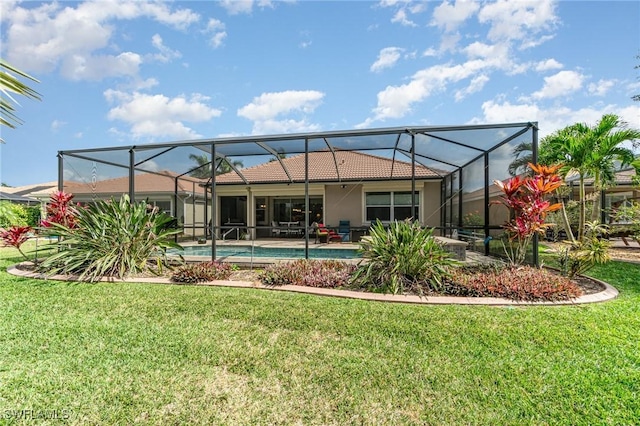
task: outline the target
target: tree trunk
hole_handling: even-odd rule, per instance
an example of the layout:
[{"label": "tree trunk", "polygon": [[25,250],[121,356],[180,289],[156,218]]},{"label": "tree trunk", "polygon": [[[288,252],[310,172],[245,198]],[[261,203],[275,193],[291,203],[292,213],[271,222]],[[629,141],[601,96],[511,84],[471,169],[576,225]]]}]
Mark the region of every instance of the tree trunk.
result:
[{"label": "tree trunk", "polygon": [[579,242],[582,242],[583,238],[585,223],[586,215],[585,192],[585,188],[584,175],[581,171],[579,181],[579,197],[580,201],[579,208],[579,216],[578,233],[577,238]]},{"label": "tree trunk", "polygon": [[600,186],[601,188],[600,179],[600,172],[596,171],[594,178],[594,198],[593,196],[594,203],[591,215],[591,221],[601,223],[600,216],[601,211],[600,204],[601,204],[600,199],[601,191]]},{"label": "tree trunk", "polygon": [[575,243],[575,238],[572,231],[571,227],[566,210],[565,204],[563,199],[560,199],[561,205],[562,218],[567,237],[571,243]]}]

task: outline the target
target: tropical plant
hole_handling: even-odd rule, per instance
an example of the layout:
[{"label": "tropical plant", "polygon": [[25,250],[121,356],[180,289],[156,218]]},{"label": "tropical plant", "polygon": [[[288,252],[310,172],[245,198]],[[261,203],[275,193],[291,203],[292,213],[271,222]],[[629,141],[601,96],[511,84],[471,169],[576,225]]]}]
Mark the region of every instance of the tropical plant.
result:
[{"label": "tropical plant", "polygon": [[629,205],[623,205],[616,209],[612,214],[613,219],[617,222],[623,223],[634,239],[640,242],[640,203],[632,200]]},{"label": "tropical plant", "polygon": [[79,205],[74,205],[71,203],[75,195],[61,191],[55,191],[50,195],[50,199],[46,207],[46,217],[41,222],[41,226],[45,228],[50,228],[54,223],[72,229],[76,227],[76,219],[79,209],[78,210]]},{"label": "tropical plant", "polygon": [[[15,94],[32,99],[40,100],[40,94],[22,82],[16,77],[12,73],[37,83],[39,81],[33,77],[8,64],[2,59],[0,59],[0,125],[6,126],[12,128],[18,127],[22,122],[15,113],[15,106],[19,103],[10,95]],[[4,143],[4,139],[0,138],[0,143]]]},{"label": "tropical plant", "polygon": [[454,270],[451,282],[447,286],[447,294],[468,297],[498,297],[526,301],[546,301],[569,300],[579,296],[583,293],[579,286],[569,278],[561,276],[547,269],[524,266],[493,267],[484,269],[473,266],[457,268]]},{"label": "tropical plant", "polygon": [[28,215],[27,210],[24,206],[17,204],[12,203],[8,201],[0,201],[0,228],[7,228],[13,225],[24,226],[28,225]]},{"label": "tropical plant", "polygon": [[543,235],[549,225],[545,222],[547,214],[557,210],[562,206],[558,203],[554,204],[545,199],[562,185],[562,180],[557,174],[558,166],[552,167],[528,165],[536,175],[523,178],[516,176],[505,182],[495,180],[495,184],[504,194],[498,202],[510,209],[510,220],[503,225],[507,241],[503,241],[503,247],[509,261],[514,265],[520,265],[525,262],[526,253],[535,234]]},{"label": "tropical plant", "polygon": [[[193,177],[203,179],[207,179],[211,177],[211,161],[207,155],[190,154],[189,158],[197,164],[197,167],[191,171],[190,176]],[[220,162],[216,170],[216,175],[227,173],[233,170],[233,168],[242,168],[244,163],[240,160],[235,160],[230,162],[225,158],[220,160]]]},{"label": "tropical plant", "polygon": [[597,222],[587,222],[584,238],[575,242],[565,241],[566,246],[559,250],[558,260],[562,274],[570,278],[581,275],[598,264],[602,264],[607,262],[611,259],[609,251],[610,245],[609,241],[602,237],[608,235],[608,227]]},{"label": "tropical plant", "polygon": [[353,279],[353,285],[369,290],[396,294],[411,293],[422,295],[442,290],[445,279],[449,277],[451,266],[458,264],[452,257],[434,237],[432,228],[422,228],[418,222],[407,219],[403,221],[393,221],[387,229],[378,219],[371,227],[369,236],[361,241],[359,251],[364,259],[359,264]]},{"label": "tropical plant", "polygon": [[[541,147],[546,153],[545,158],[547,164],[562,164],[560,172],[563,177],[572,172],[576,172],[578,176],[579,187],[580,213],[577,239],[581,240],[585,232],[586,214],[585,179],[590,176],[594,176],[594,185],[596,189],[602,188],[604,184],[612,184],[616,164],[623,166],[631,164],[634,160],[633,152],[621,146],[622,142],[633,142],[640,137],[640,131],[626,128],[626,124],[617,116],[613,114],[608,114],[603,116],[595,126],[590,126],[584,123],[577,123],[562,129],[542,139]],[[599,216],[599,203],[596,199],[592,215]]]},{"label": "tropical plant", "polygon": [[342,261],[330,259],[323,260],[303,259],[293,261],[269,265],[260,273],[259,278],[262,283],[268,286],[297,285],[322,288],[339,288],[348,287],[351,276],[356,266]]},{"label": "tropical plant", "polygon": [[177,283],[191,283],[189,284],[218,280],[224,280],[228,279],[232,271],[232,266],[228,263],[222,263],[215,261],[206,261],[208,262],[190,263],[179,267],[171,273],[170,281]]},{"label": "tropical plant", "polygon": [[29,260],[28,256],[21,250],[21,245],[29,239],[29,233],[34,230],[29,226],[12,226],[7,230],[0,228],[0,240],[2,240],[4,246],[8,247],[9,246],[16,248],[23,257],[27,260]]},{"label": "tropical plant", "polygon": [[132,204],[128,196],[124,194],[120,200],[99,200],[83,209],[78,210],[71,226],[56,222],[50,222],[45,232],[62,237],[58,244],[59,252],[48,257],[42,263],[40,269],[46,273],[80,274],[79,280],[96,281],[106,276],[114,276],[122,279],[128,275],[146,272],[159,273],[168,265],[167,249],[182,249],[172,238],[181,231],[170,226],[173,221],[171,216],[143,202]]},{"label": "tropical plant", "polygon": [[463,215],[462,220],[463,227],[464,226],[475,226],[475,227],[484,225],[484,220],[483,218],[478,211],[473,211],[475,212],[469,212]]}]

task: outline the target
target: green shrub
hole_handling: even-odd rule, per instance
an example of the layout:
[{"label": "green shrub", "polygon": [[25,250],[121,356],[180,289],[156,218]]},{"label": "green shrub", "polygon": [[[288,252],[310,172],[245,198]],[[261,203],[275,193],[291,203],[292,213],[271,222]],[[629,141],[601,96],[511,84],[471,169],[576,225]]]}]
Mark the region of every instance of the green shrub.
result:
[{"label": "green shrub", "polygon": [[27,225],[33,227],[37,227],[40,225],[41,215],[41,210],[40,206],[29,206],[25,207],[26,213],[26,217]]},{"label": "green shrub", "polygon": [[336,288],[347,287],[356,266],[337,260],[316,260],[300,259],[294,261],[270,265],[263,270],[259,276],[260,281],[265,285],[271,286],[290,285],[298,285],[325,288]]},{"label": "green shrub", "polygon": [[452,275],[451,281],[447,283],[446,294],[451,295],[471,297],[497,297],[523,301],[549,301],[568,300],[580,296],[582,292],[579,286],[569,278],[561,276],[549,270],[526,266],[510,266],[500,267],[493,266],[489,267],[464,267],[456,269]]},{"label": "green shrub", "polygon": [[29,220],[28,209],[24,206],[6,201],[0,201],[0,228],[8,228],[12,226],[31,226]]},{"label": "green shrub", "polygon": [[609,251],[610,245],[609,241],[601,237],[607,234],[609,228],[605,225],[601,225],[596,222],[586,223],[586,230],[582,241],[577,241],[573,243],[565,241],[566,246],[558,251],[558,260],[562,274],[570,278],[584,273],[592,268],[597,264],[602,264],[607,262],[611,259]]},{"label": "green shrub", "polygon": [[372,226],[369,237],[361,241],[360,252],[363,258],[357,269],[353,282],[355,286],[371,291],[397,294],[404,293],[413,293],[421,295],[440,291],[443,287],[444,279],[448,277],[450,269],[456,262],[451,256],[433,236],[433,229],[423,228],[416,222],[406,220],[392,222],[387,230],[379,220]]},{"label": "green shrub", "polygon": [[128,275],[146,272],[159,273],[168,265],[166,250],[170,248],[182,249],[179,245],[173,242],[173,236],[180,231],[166,227],[172,221],[172,217],[154,208],[149,209],[145,202],[131,204],[128,195],[123,195],[119,202],[114,200],[106,201],[100,200],[84,208],[77,209],[72,229],[60,223],[51,222],[41,231],[46,235],[55,235],[60,237],[58,244],[59,251],[45,259],[40,266],[40,270],[46,273],[79,274],[79,280],[96,281],[105,276],[115,276],[121,279]]},{"label": "green shrub", "polygon": [[179,283],[196,283],[217,280],[225,280],[230,277],[232,270],[231,264],[211,261],[187,264],[179,267],[172,272],[170,279],[172,282]]}]

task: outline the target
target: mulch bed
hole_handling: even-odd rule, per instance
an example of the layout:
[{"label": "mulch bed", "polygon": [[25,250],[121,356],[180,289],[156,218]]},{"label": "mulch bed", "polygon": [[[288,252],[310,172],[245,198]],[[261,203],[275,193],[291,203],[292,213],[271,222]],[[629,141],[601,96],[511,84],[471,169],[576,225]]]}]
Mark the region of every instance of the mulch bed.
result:
[{"label": "mulch bed", "polygon": [[[599,293],[605,289],[604,285],[597,281],[585,276],[581,276],[574,279],[585,295]],[[255,270],[241,269],[232,272],[229,280],[234,281],[242,281],[257,282],[259,279],[259,272]],[[30,272],[35,272],[35,265],[25,262],[16,265],[17,269]],[[640,250],[638,250],[639,254]]]}]

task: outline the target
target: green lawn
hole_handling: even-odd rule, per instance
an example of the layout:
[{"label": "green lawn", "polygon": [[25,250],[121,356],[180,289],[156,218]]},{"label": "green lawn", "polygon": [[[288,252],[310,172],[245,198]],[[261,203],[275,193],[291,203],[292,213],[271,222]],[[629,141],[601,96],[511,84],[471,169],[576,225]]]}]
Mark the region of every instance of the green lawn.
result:
[{"label": "green lawn", "polygon": [[15,249],[0,249],[0,416],[13,417],[28,409],[27,415],[70,414],[69,424],[388,424],[535,424],[636,424],[640,418],[640,266],[614,262],[592,273],[620,289],[619,299],[602,304],[567,307],[504,308],[469,306],[423,306],[377,303],[261,290],[115,283],[85,284],[22,279],[6,274],[5,267],[20,260]]}]

